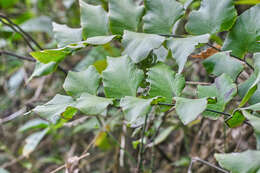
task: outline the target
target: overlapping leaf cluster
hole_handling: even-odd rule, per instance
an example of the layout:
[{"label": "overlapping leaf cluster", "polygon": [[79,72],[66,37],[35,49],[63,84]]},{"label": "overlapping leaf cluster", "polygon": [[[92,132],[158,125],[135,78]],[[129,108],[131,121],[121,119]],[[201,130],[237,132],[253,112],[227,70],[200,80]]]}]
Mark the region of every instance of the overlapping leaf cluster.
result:
[{"label": "overlapping leaf cluster", "polygon": [[[186,7],[174,0],[147,0],[139,4],[132,0],[108,0],[108,12],[101,6],[96,6],[80,1],[81,21],[81,28],[71,28],[53,22],[53,32],[59,48],[55,49],[32,52],[31,55],[38,61],[32,77],[45,75],[55,71],[57,65],[69,55],[88,46],[106,45],[115,42],[121,43],[122,49],[121,57],[106,57],[107,66],[98,71],[95,66],[90,66],[85,70],[77,72],[70,71],[65,80],[63,87],[68,95],[57,95],[50,101],[31,110],[49,121],[34,121],[26,124],[23,130],[38,126],[46,129],[27,138],[27,143],[34,141],[34,147],[49,130],[52,124],[58,124],[62,119],[69,120],[79,111],[88,116],[106,116],[110,106],[123,111],[124,119],[130,127],[139,127],[145,123],[145,117],[150,114],[153,106],[159,109],[158,115],[165,111],[165,105],[174,105],[178,116],[185,125],[196,119],[200,114],[210,118],[217,119],[226,108],[227,104],[238,94],[241,98],[241,102],[231,111],[233,116],[229,117],[226,122],[231,127],[235,127],[243,123],[247,119],[254,128],[258,141],[260,141],[260,120],[257,113],[260,109],[259,103],[260,57],[260,28],[260,5],[255,5],[238,16],[232,0],[203,0],[199,10],[190,12],[185,28],[190,35],[174,38],[174,28],[187,12]],[[208,73],[216,77],[215,82],[209,86],[197,86],[198,99],[184,98],[182,92],[185,86],[185,78],[182,73],[189,56],[195,51],[198,45],[204,45],[209,42],[210,38],[223,31],[227,32],[221,52],[215,54],[202,62]],[[260,170],[259,161],[240,164],[252,155],[258,157],[260,151],[248,151],[241,154],[215,155],[221,166],[233,172],[253,173]],[[245,55],[249,53],[254,54],[254,72],[248,80],[237,86],[236,81],[237,77],[244,69]],[[174,58],[178,66],[177,73],[166,63],[166,58]],[[25,147],[23,154],[27,155],[34,149]],[[144,64],[152,58],[153,63]],[[255,105],[243,107],[247,103]],[[240,156],[245,159],[235,159]]]}]

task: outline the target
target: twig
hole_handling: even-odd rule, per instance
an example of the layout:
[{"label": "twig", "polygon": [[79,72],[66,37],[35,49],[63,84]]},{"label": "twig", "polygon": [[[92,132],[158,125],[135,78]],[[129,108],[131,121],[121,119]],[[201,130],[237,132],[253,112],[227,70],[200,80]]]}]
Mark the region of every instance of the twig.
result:
[{"label": "twig", "polygon": [[142,131],[141,142],[139,149],[138,158],[138,163],[136,171],[136,173],[139,173],[140,171],[141,168],[142,170],[143,156],[144,151],[143,150],[145,133],[147,124],[148,116],[148,114],[146,114],[144,124]]},{"label": "twig", "polygon": [[193,157],[191,161],[188,169],[188,173],[192,173],[192,167],[193,163],[197,161],[202,163],[215,169],[221,172],[225,173],[229,173],[229,172],[211,163],[201,159],[197,157]]},{"label": "twig", "polygon": [[184,82],[189,85],[211,85],[211,83],[205,82],[189,81]]},{"label": "twig", "polygon": [[[51,173],[55,173],[65,168],[66,168],[66,164],[63,165],[50,172]],[[80,155],[82,156],[77,157],[77,162],[86,157],[89,156],[89,153],[85,153],[85,154]]]},{"label": "twig", "polygon": [[18,25],[11,21],[8,17],[3,14],[0,13],[0,17],[5,19],[6,20],[12,25],[14,26],[20,31],[21,35],[24,35],[22,36],[27,37],[27,39],[31,40],[40,50],[43,50],[39,44],[26,32]]},{"label": "twig", "polygon": [[5,118],[1,119],[0,120],[0,124],[6,123],[22,115],[24,115],[24,114],[26,111],[26,107],[23,108],[12,114]]},{"label": "twig", "polygon": [[8,51],[0,51],[0,56],[4,54],[7,55],[19,58],[20,59],[30,61],[32,62],[36,62],[36,60],[30,57],[29,57],[18,55]]},{"label": "twig", "polygon": [[5,25],[9,27],[15,32],[21,35],[25,41],[28,46],[29,46],[32,51],[36,51],[35,50],[31,44],[30,43],[28,39],[22,34],[14,27],[11,25],[12,24],[7,23],[1,19],[0,20],[4,25]]},{"label": "twig", "polygon": [[5,169],[6,168],[11,166],[24,159],[26,157],[23,155],[18,156],[20,157],[13,159],[15,160],[11,160],[10,162],[5,163],[2,165],[0,167],[1,168]]}]

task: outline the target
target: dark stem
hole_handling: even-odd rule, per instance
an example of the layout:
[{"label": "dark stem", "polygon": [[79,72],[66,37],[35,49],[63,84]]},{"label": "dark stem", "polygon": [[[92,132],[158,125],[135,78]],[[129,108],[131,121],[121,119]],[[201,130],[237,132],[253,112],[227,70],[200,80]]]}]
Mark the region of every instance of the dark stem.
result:
[{"label": "dark stem", "polygon": [[36,60],[30,57],[27,57],[15,54],[11,52],[7,51],[0,51],[0,56],[4,54],[7,55],[19,58],[20,59],[29,61],[34,62],[36,62]]},{"label": "dark stem", "polygon": [[36,51],[35,50],[31,44],[30,43],[28,39],[22,34],[13,26],[11,24],[7,23],[1,19],[0,20],[4,25],[5,25],[9,27],[15,32],[21,35],[25,41],[28,46],[29,46],[32,51]]},{"label": "dark stem", "polygon": [[43,50],[39,44],[26,32],[18,25],[13,22],[6,16],[2,14],[0,14],[0,17],[5,19],[6,20],[12,25],[14,26],[20,31],[21,35],[24,35],[22,36],[27,37],[27,39],[31,40],[40,50]]}]

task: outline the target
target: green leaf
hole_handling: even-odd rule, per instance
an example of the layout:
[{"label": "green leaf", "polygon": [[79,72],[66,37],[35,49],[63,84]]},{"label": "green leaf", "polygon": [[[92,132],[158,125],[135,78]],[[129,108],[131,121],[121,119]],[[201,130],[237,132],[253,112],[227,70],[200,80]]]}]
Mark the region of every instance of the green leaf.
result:
[{"label": "green leaf", "polygon": [[170,67],[164,64],[161,63],[154,66],[148,70],[147,75],[148,76],[147,80],[150,84],[149,89],[149,95],[152,97],[161,96],[166,98],[166,102],[168,103],[172,103],[172,98],[175,96],[180,96],[183,89],[184,89],[185,85],[185,80],[183,76],[181,75],[176,74]]},{"label": "green leaf", "polygon": [[[225,108],[227,103],[236,95],[237,91],[237,89],[236,84],[234,84],[231,78],[226,74],[222,74],[222,75],[215,79],[215,83],[209,86],[203,86],[199,85],[198,88],[198,96],[199,98],[208,97],[216,97],[217,99],[217,103],[209,103],[207,107],[209,109],[213,109],[213,110],[222,112]],[[202,114],[209,117],[210,117],[214,119],[218,118],[221,115],[212,112],[206,111]]]},{"label": "green leaf", "polygon": [[234,55],[241,58],[248,52],[252,53],[260,51],[260,20],[259,22],[260,15],[259,10],[260,12],[260,4],[254,6],[247,10],[238,17],[236,22],[234,26],[233,26],[226,39],[222,48],[224,50],[232,50],[232,55]]},{"label": "green leaf", "polygon": [[219,154],[216,154],[214,155],[220,166],[230,171],[232,172],[230,173],[256,173],[260,168],[260,151],[252,150],[247,150],[247,151],[240,153]]},{"label": "green leaf", "polygon": [[235,110],[231,117],[226,120],[225,121],[229,128],[234,128],[239,126],[242,125],[245,120],[245,118],[241,111],[239,110]]},{"label": "green leaf", "polygon": [[42,63],[46,64],[51,62],[55,62],[58,63],[62,61],[65,57],[71,53],[71,51],[69,49],[65,48],[60,48],[58,49],[54,49],[44,50],[40,51],[30,52],[30,55]]},{"label": "green leaf", "polygon": [[88,38],[89,37],[97,36],[108,35],[108,15],[106,11],[100,5],[96,6],[85,3],[83,0],[80,0],[79,2],[80,6],[80,10],[81,16],[80,15],[81,25],[83,29],[83,35],[84,39]]},{"label": "green leaf", "polygon": [[158,34],[168,34],[172,33],[173,26],[177,20],[183,16],[184,12],[183,6],[178,2],[174,0],[146,0],[144,1],[146,12],[145,16],[143,18],[144,25],[143,26],[144,32]]},{"label": "green leaf", "polygon": [[29,121],[22,125],[18,130],[19,132],[23,132],[31,129],[42,128],[46,128],[49,124],[49,122],[41,119],[33,119]]},{"label": "green leaf", "polygon": [[162,132],[161,130],[159,134],[154,140],[154,141],[149,144],[148,147],[152,147],[161,143],[167,139],[167,138],[171,133],[173,131],[178,127],[176,126],[171,126],[167,128],[162,130]]},{"label": "green leaf", "polygon": [[126,96],[136,96],[137,89],[139,86],[144,77],[143,71],[142,71],[138,69],[127,55],[115,58],[109,57],[107,59],[108,65],[106,69],[107,70],[104,70],[102,74],[103,78],[103,82],[105,94],[108,97],[120,98]]},{"label": "green leaf", "polygon": [[[74,101],[70,96],[66,96],[58,94],[54,97],[54,98],[45,104],[44,105],[38,106],[32,110],[32,111],[49,120],[53,123],[55,123],[60,119],[60,115],[63,114],[64,117],[68,116],[66,111],[68,106],[74,107],[75,102]],[[74,116],[75,112],[70,112],[68,113],[73,113]]]},{"label": "green leaf", "polygon": [[101,78],[95,67],[91,65],[85,71],[77,72],[70,71],[67,76],[63,85],[63,87],[68,94],[73,96],[78,97],[83,93],[88,93],[94,95],[98,94],[97,93],[97,90],[99,86],[100,80]]},{"label": "green leaf", "polygon": [[207,43],[209,39],[209,35],[207,34],[203,35],[184,38],[172,38],[168,39],[166,43],[167,47],[171,50],[172,54],[172,55],[176,60],[179,67],[178,72],[179,73],[181,73],[187,60],[189,55],[195,50],[197,44],[198,45],[200,43]]},{"label": "green leaf", "polygon": [[166,39],[163,37],[158,35],[152,34],[138,33],[125,30],[124,33],[122,41],[122,44],[124,48],[123,55],[129,55],[134,62],[137,63],[145,59],[153,49],[155,49],[159,48],[164,41]]},{"label": "green leaf", "polygon": [[206,109],[207,105],[207,98],[195,99],[190,99],[178,97],[173,98],[176,100],[176,110],[177,114],[183,123],[186,125],[194,120]]},{"label": "green leaf", "polygon": [[137,31],[138,29],[139,24],[141,20],[144,10],[143,6],[139,6],[133,1],[135,0],[109,0],[109,21],[110,29],[113,34],[122,34],[124,30]]},{"label": "green leaf", "polygon": [[116,36],[117,35],[112,35],[108,36],[101,36],[91,37],[84,41],[83,41],[73,44],[68,45],[65,47],[57,49],[53,49],[38,51],[32,52],[30,53],[34,58],[43,63],[46,64],[50,62],[56,62],[58,63],[62,61],[66,56],[71,54],[75,51],[85,47],[86,46],[90,44],[91,45],[104,45],[108,43],[113,40]]},{"label": "green leaf", "polygon": [[26,143],[24,147],[23,148],[23,153],[22,151],[23,156],[28,157],[32,151],[33,152],[36,148],[37,146],[43,138],[47,133],[49,130],[49,128],[47,128],[41,131],[37,132],[36,132],[32,134],[25,139],[25,143]]},{"label": "green leaf", "polygon": [[255,5],[260,3],[260,0],[236,0],[234,3],[238,5]]},{"label": "green leaf", "polygon": [[121,106],[125,115],[125,120],[132,126],[130,127],[135,127],[139,126],[143,124],[145,120],[145,116],[149,113],[151,109],[151,105],[153,101],[154,100],[158,98],[145,99],[129,96],[125,96],[127,97],[122,98],[120,102],[120,108]]},{"label": "green leaf", "polygon": [[72,43],[76,43],[82,40],[82,28],[71,28],[65,25],[55,23],[54,21],[53,24],[52,22],[54,36],[58,44],[58,47],[63,47],[67,45]]},{"label": "green leaf", "polygon": [[108,105],[112,105],[113,103],[113,99],[110,99],[96,96],[86,93],[84,93],[80,96],[81,97],[76,100],[75,107],[85,114],[88,115],[99,115],[105,111]]},{"label": "green leaf", "polygon": [[213,34],[219,32],[226,31],[230,29],[234,23],[236,19],[237,13],[232,0],[203,0],[200,9],[197,11],[192,11],[189,16],[188,21],[185,28],[190,33],[199,35],[208,33]]},{"label": "green leaf", "polygon": [[256,76],[255,80],[251,86],[249,88],[245,94],[242,100],[239,105],[239,107],[241,107],[247,103],[247,102],[253,95],[258,88],[258,84],[260,81],[260,53],[256,53],[255,55],[254,53],[255,70],[255,76]]},{"label": "green leaf", "polygon": [[33,72],[29,79],[29,82],[32,78],[37,77],[44,76],[49,74],[55,71],[56,71],[58,64],[54,62],[50,62],[46,64],[42,63],[38,61],[37,61],[35,65],[34,71]]},{"label": "green leaf", "polygon": [[220,52],[211,56],[205,60],[203,62],[204,67],[205,67],[207,72],[216,76],[219,76],[224,73],[228,74],[233,80],[234,81],[235,81],[237,77],[243,69],[243,66],[240,61],[234,58],[230,57],[228,52]]}]

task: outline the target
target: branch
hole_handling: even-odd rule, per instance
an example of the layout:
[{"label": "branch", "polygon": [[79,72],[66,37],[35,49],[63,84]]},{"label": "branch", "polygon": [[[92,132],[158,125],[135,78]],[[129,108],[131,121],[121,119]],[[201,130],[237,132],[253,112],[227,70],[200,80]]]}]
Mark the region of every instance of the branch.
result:
[{"label": "branch", "polygon": [[0,56],[4,54],[7,55],[15,57],[19,59],[25,60],[33,62],[36,62],[36,60],[31,57],[27,57],[15,54],[11,52],[7,51],[0,51]]},{"label": "branch", "polygon": [[[0,18],[2,18],[8,21],[9,23],[8,27],[10,25],[12,25],[17,28],[20,32],[20,33],[24,38],[29,40],[33,42],[40,50],[43,50],[39,44],[26,32],[18,25],[11,21],[8,17],[3,14],[0,13]],[[2,19],[1,21],[3,22]]]},{"label": "branch", "polygon": [[201,159],[197,157],[193,157],[191,161],[188,169],[188,173],[192,173],[192,167],[193,163],[197,161],[202,163],[203,164],[204,164],[213,168],[221,172],[225,173],[229,173],[229,172],[211,163]]}]

